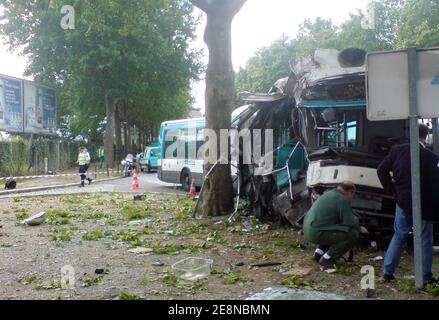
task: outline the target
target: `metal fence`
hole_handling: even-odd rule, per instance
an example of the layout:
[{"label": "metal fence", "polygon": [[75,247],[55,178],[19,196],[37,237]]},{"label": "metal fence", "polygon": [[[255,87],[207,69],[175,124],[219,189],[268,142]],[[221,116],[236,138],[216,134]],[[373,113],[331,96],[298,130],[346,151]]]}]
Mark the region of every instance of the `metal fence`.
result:
[{"label": "metal fence", "polygon": [[51,171],[55,172],[72,167],[76,161],[78,152],[79,144],[74,142],[68,142],[53,138],[34,138],[12,137],[6,141],[0,141],[0,176],[16,176],[34,174],[43,174],[47,171]]}]

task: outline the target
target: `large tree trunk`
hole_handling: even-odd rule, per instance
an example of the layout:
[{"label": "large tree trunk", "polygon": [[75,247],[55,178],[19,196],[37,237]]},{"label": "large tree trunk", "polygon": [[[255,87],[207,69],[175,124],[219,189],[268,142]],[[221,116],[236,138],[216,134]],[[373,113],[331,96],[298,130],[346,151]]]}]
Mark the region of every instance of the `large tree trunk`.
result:
[{"label": "large tree trunk", "polygon": [[143,150],[143,132],[141,131],[144,131],[140,129],[140,128],[139,126],[138,135],[139,151],[142,152]]},{"label": "large tree trunk", "polygon": [[132,153],[132,145],[131,128],[131,123],[129,122],[127,122],[126,127],[126,136],[127,138],[126,143],[126,147],[127,153]]},{"label": "large tree trunk", "polygon": [[115,114],[115,128],[116,148],[116,161],[119,163],[122,159],[121,160],[122,144],[122,134],[121,130],[120,111],[120,105],[119,103],[116,107]]},{"label": "large tree trunk", "polygon": [[126,156],[128,144],[127,128],[127,124],[125,121],[123,124],[123,155],[122,154],[123,158]]},{"label": "large tree trunk", "polygon": [[105,160],[105,165],[107,169],[113,167],[114,140],[115,116],[115,98],[110,95],[106,94],[105,97],[106,113],[107,121],[105,134],[104,138]]},{"label": "large tree trunk", "polygon": [[[220,129],[230,129],[231,117],[235,93],[234,80],[234,73],[232,61],[232,42],[231,35],[232,21],[237,12],[241,9],[246,0],[191,0],[191,2],[207,14],[207,24],[204,39],[209,49],[209,62],[206,77],[206,127],[216,132],[217,141],[211,140],[207,142],[209,150],[213,150],[216,142],[218,158],[221,158],[220,147]],[[205,185],[203,194],[200,200],[199,207],[204,215],[211,216],[217,216],[229,214],[233,211],[233,187],[230,164],[220,164],[212,173]],[[210,170],[213,164],[209,163],[204,166],[205,175]]]}]

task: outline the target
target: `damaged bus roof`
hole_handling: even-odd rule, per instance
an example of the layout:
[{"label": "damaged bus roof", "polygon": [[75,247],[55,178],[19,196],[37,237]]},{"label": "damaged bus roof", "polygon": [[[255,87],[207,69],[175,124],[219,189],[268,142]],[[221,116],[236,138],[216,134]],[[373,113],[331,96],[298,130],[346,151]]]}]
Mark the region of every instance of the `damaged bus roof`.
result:
[{"label": "damaged bus roof", "polygon": [[366,108],[367,102],[366,102],[365,79],[365,72],[360,72],[356,73],[351,73],[333,76],[320,79],[311,84],[303,90],[298,105],[299,107],[312,108]]}]

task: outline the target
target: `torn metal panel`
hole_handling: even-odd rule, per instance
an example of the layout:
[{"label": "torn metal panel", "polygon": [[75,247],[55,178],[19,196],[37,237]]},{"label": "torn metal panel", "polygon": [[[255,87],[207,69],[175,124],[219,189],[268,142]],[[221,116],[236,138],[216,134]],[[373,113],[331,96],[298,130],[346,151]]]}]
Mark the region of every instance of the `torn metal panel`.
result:
[{"label": "torn metal panel", "polygon": [[366,52],[358,49],[348,49],[341,52],[334,49],[322,49],[316,51],[313,57],[299,58],[292,59],[290,62],[290,67],[295,79],[295,86],[294,88],[296,100],[300,98],[302,91],[316,81],[325,78],[331,77],[342,74],[344,75],[366,71],[365,60]]},{"label": "torn metal panel", "polygon": [[368,186],[379,189],[384,189],[378,177],[376,167],[375,169],[360,166],[344,165],[338,165],[322,166],[323,161],[317,161],[310,164],[307,175],[307,187],[312,188],[318,185],[338,185],[346,181],[351,181],[356,185]]},{"label": "torn metal panel", "polygon": [[248,92],[243,92],[239,94],[239,95],[242,100],[248,102],[276,102],[285,98],[285,95],[281,92],[273,94],[252,93]]}]

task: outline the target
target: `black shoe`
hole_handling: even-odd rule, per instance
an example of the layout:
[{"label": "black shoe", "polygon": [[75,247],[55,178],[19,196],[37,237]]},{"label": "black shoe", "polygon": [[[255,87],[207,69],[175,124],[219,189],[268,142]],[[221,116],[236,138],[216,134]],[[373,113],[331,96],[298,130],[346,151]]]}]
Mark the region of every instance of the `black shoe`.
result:
[{"label": "black shoe", "polygon": [[89,183],[89,186],[91,184],[93,180],[91,178],[87,178],[87,179]]},{"label": "black shoe", "polygon": [[384,282],[388,283],[389,282],[394,281],[395,279],[394,275],[388,274],[384,274],[383,276]]},{"label": "black shoe", "polygon": [[337,261],[336,260],[332,258],[328,259],[326,259],[322,256],[323,257],[319,260],[319,264],[324,267],[325,271],[327,269],[336,269],[337,265]]},{"label": "black shoe", "polygon": [[312,260],[318,263],[319,263],[320,259],[324,256],[320,254],[316,252],[315,252],[313,257]]},{"label": "black shoe", "polygon": [[439,279],[433,277],[432,279],[424,283],[425,287],[427,285],[439,285]]}]

